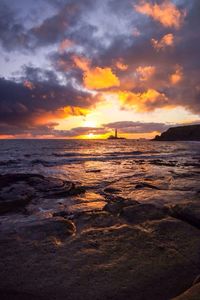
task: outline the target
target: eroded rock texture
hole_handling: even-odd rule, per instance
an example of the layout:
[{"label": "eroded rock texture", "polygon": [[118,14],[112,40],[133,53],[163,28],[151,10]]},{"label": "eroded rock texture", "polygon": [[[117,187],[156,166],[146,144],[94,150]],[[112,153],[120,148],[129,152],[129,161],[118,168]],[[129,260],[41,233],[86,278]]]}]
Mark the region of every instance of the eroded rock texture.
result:
[{"label": "eroded rock texture", "polygon": [[[169,300],[179,295],[189,288],[200,273],[199,203],[187,202],[174,205],[167,205],[163,207],[148,203],[141,203],[133,199],[107,194],[103,196],[88,192],[71,182],[29,174],[0,176],[0,213],[0,287],[1,299],[62,300],[82,300],[87,299],[102,300],[119,300],[123,299],[142,300]],[[196,295],[198,286],[187,293]],[[185,294],[176,299],[199,299],[197,298],[185,298]]]}]

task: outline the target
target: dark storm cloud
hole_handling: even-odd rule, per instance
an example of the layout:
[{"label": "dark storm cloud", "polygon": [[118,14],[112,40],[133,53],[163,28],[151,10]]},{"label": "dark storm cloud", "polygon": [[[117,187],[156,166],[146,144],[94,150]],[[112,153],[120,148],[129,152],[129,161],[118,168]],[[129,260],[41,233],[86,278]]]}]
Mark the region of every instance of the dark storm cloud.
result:
[{"label": "dark storm cloud", "polygon": [[61,72],[65,78],[66,77],[68,80],[72,79],[79,83],[80,84],[82,83],[83,73],[83,71],[77,68],[74,63],[73,58],[74,53],[72,52],[65,53],[55,52],[49,55],[49,57],[51,61],[52,66],[57,72]]},{"label": "dark storm cloud", "polygon": [[35,47],[51,45],[61,41],[65,36],[65,35],[75,23],[77,21],[74,19],[76,15],[77,17],[77,10],[79,10],[79,8],[74,4],[73,4],[71,0],[71,3],[69,3],[64,6],[54,15],[46,19],[38,26],[31,28],[28,33],[32,38],[34,42],[35,43],[33,43]]},{"label": "dark storm cloud", "polygon": [[[90,36],[95,30],[95,26],[88,24],[83,21],[82,16],[88,9],[93,7],[96,2],[91,0],[78,1],[74,1],[58,1],[54,3],[52,2],[56,8],[55,13],[38,24],[29,28],[25,25],[23,18],[13,9],[7,5],[4,2],[0,3],[0,40],[3,47],[7,50],[11,51],[16,49],[21,50],[28,50],[32,51],[40,47],[50,46],[60,42],[66,38],[72,38],[76,41],[85,43],[85,45],[91,42]],[[30,9],[27,3],[27,10]],[[41,13],[45,15],[45,10]]]},{"label": "dark storm cloud", "polygon": [[61,85],[53,72],[47,71],[45,72],[40,69],[36,69],[30,67],[25,69],[25,76],[20,79],[20,82],[9,80],[2,78],[0,80],[0,89],[1,93],[0,104],[0,117],[1,123],[5,123],[9,125],[13,125],[20,128],[28,124],[34,124],[35,116],[40,117],[46,113],[50,113],[55,114],[65,107],[72,107],[72,114],[73,112],[73,107],[87,108],[95,104],[95,97],[92,97],[91,94],[83,91],[77,90],[70,84]]},{"label": "dark storm cloud", "polygon": [[15,136],[16,135],[24,135],[30,137],[44,136],[44,135],[48,136],[52,136],[54,135],[54,131],[53,127],[57,125],[56,123],[48,123],[44,125],[38,125],[30,124],[30,122],[26,122],[22,124],[17,125],[0,122],[0,136],[3,135]]}]

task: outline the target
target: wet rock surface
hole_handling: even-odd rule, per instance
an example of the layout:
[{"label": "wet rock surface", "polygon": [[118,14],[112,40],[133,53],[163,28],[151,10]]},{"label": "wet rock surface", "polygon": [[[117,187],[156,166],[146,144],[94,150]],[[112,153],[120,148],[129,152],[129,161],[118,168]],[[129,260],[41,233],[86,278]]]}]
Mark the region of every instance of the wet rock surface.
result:
[{"label": "wet rock surface", "polygon": [[172,300],[199,300],[200,298],[200,284],[197,284],[193,286],[182,294]]},{"label": "wet rock surface", "polygon": [[149,204],[139,204],[137,205],[124,207],[121,213],[121,216],[127,220],[128,222],[136,224],[142,223],[149,220],[155,220],[164,218],[166,215],[163,209],[153,206],[155,205]]},{"label": "wet rock surface", "polygon": [[15,211],[23,208],[32,201],[37,201],[42,198],[57,198],[71,196],[80,194],[85,192],[84,188],[80,186],[75,186],[75,184],[69,181],[63,181],[58,179],[45,177],[41,175],[35,174],[9,174],[5,175],[0,175],[0,213],[6,213],[11,211]]},{"label": "wet rock surface", "polygon": [[200,229],[200,203],[196,202],[196,203],[191,202],[187,203],[179,204],[169,207],[169,211],[173,217],[174,217],[189,223],[190,224]]},{"label": "wet rock surface", "polygon": [[[87,299],[102,300],[119,300],[123,299],[144,300],[168,300],[174,298],[190,288],[200,273],[200,240],[199,236],[200,206],[197,201],[184,201],[181,193],[182,201],[173,205],[164,202],[165,206],[158,203],[140,203],[143,191],[157,195],[162,196],[163,189],[173,186],[172,180],[163,182],[159,179],[155,181],[148,180],[140,182],[136,181],[132,183],[133,197],[121,197],[118,193],[120,189],[113,185],[107,192],[104,187],[101,193],[90,191],[69,181],[65,181],[35,174],[12,174],[0,176],[0,285],[1,299],[37,299],[82,300]],[[140,188],[136,188],[137,184],[141,184]]]},{"label": "wet rock surface", "polygon": [[67,238],[68,236],[72,235],[76,232],[76,228],[74,224],[71,220],[67,220],[62,218],[56,217],[58,218],[50,218],[39,220],[31,221],[27,223],[29,224],[23,224],[19,226],[16,230],[16,234],[21,238],[23,239],[38,240],[42,240],[53,237],[53,238],[63,240]]}]

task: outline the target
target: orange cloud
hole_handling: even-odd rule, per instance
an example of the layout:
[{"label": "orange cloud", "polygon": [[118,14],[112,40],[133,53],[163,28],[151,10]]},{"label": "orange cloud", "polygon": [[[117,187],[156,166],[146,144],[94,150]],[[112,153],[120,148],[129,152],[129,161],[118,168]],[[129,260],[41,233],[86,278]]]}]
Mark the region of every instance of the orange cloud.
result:
[{"label": "orange cloud", "polygon": [[129,107],[133,107],[138,111],[150,111],[155,109],[159,107],[167,106],[168,104],[168,99],[164,93],[161,93],[153,89],[148,89],[146,92],[142,93],[135,93],[127,91],[119,91],[118,93],[118,97],[123,107],[124,106]]},{"label": "orange cloud", "polygon": [[64,108],[65,117],[72,115],[73,116],[83,116],[87,115],[90,111],[91,110],[83,108],[77,107],[68,106]]},{"label": "orange cloud", "polygon": [[59,48],[59,52],[62,53],[68,48],[70,48],[74,45],[73,41],[72,41],[68,39],[65,39],[60,43]]},{"label": "orange cloud", "polygon": [[120,88],[124,90],[130,90],[136,87],[137,83],[136,79],[135,81],[134,79],[131,75],[130,77],[130,74],[126,74],[126,75],[120,78]]},{"label": "orange cloud", "polygon": [[155,70],[156,70],[154,66],[143,66],[145,67],[139,66],[136,70],[137,74],[138,72],[139,78],[142,81],[146,81],[155,74]]},{"label": "orange cloud", "polygon": [[44,125],[48,123],[52,124],[52,128],[55,128],[62,119],[65,119],[71,116],[85,116],[90,113],[90,110],[85,108],[83,108],[76,106],[67,106],[62,108],[61,108],[54,111],[44,112],[46,111],[40,111],[40,114],[35,114],[32,119],[32,124],[37,125]]},{"label": "orange cloud", "polygon": [[89,89],[103,89],[111,87],[115,87],[120,85],[120,82],[117,76],[113,73],[111,68],[107,67],[106,68],[96,67],[91,67],[91,63],[90,60],[84,57],[74,56],[73,59],[74,62],[77,67],[84,71],[83,82],[84,82],[84,86]]},{"label": "orange cloud", "polygon": [[90,61],[90,60],[84,57],[79,57],[81,56],[74,55],[73,58],[73,60],[76,66],[80,69],[84,71],[89,71],[91,62]]},{"label": "orange cloud", "polygon": [[128,69],[128,65],[123,63],[123,62],[120,58],[120,60],[116,62],[116,66],[119,70],[124,71]]},{"label": "orange cloud", "polygon": [[120,85],[120,82],[117,76],[113,73],[111,68],[108,67],[106,68],[95,67],[85,72],[84,77],[84,84],[86,88],[91,89],[102,89],[112,87],[116,87]]},{"label": "orange cloud", "polygon": [[161,38],[161,40],[159,41],[155,39],[152,39],[151,41],[153,46],[157,51],[165,49],[167,47],[172,47],[174,44],[174,35],[170,33],[165,35]]},{"label": "orange cloud", "polygon": [[35,89],[34,88],[34,87],[33,83],[29,82],[31,81],[25,80],[23,84],[24,86],[25,87],[31,90]]},{"label": "orange cloud", "polygon": [[176,69],[175,73],[170,76],[170,80],[173,85],[175,85],[179,83],[183,78],[183,70],[181,66],[177,65],[176,68]]},{"label": "orange cloud", "polygon": [[164,27],[173,27],[177,29],[181,26],[185,14],[178,10],[178,9],[171,1],[167,0],[166,0],[162,2],[164,3],[159,4],[155,3],[156,4],[148,3],[145,1],[140,1],[140,4],[134,6],[135,10],[140,13],[151,17],[156,21],[160,22]]}]

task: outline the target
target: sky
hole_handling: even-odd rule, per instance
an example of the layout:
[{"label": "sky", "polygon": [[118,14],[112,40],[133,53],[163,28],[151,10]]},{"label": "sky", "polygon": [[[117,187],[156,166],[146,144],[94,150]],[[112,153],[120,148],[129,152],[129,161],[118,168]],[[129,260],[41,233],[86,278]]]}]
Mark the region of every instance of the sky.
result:
[{"label": "sky", "polygon": [[173,126],[187,124],[200,123],[200,0],[158,0],[154,1],[136,0],[0,0],[0,138],[106,138],[113,133],[114,129],[118,129],[119,135],[128,138],[151,138]]}]

